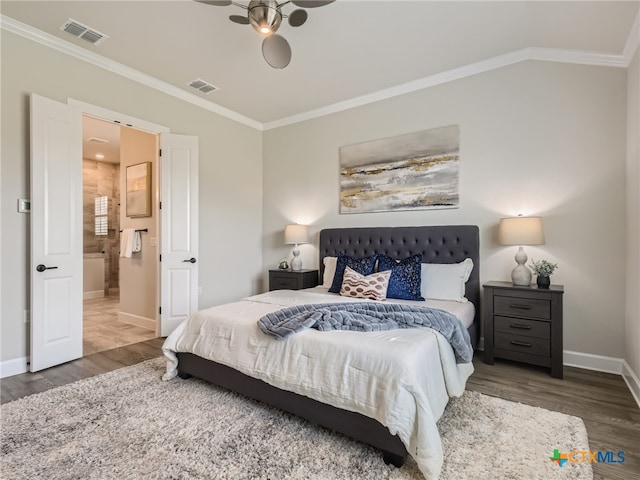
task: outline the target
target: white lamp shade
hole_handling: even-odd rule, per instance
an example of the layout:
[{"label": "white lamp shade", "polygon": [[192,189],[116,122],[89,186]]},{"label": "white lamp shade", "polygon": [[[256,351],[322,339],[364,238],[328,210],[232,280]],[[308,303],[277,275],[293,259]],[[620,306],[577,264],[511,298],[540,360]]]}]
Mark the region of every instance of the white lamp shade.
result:
[{"label": "white lamp shade", "polygon": [[545,239],[542,224],[541,217],[521,217],[503,218],[499,222],[498,240],[501,245],[540,245],[545,244]]},{"label": "white lamp shade", "polygon": [[285,226],[284,233],[284,244],[304,244],[309,242],[308,226],[304,225],[294,224],[290,224]]}]

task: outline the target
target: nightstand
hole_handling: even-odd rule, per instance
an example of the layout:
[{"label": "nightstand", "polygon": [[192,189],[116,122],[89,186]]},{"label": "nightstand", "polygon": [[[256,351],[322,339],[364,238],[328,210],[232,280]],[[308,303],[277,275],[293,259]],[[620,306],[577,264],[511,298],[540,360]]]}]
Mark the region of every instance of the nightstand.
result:
[{"label": "nightstand", "polygon": [[562,285],[551,285],[549,289],[540,289],[536,285],[526,286],[515,286],[510,282],[491,281],[484,285],[484,363],[493,364],[495,358],[502,358],[551,368],[551,377],[563,379],[563,294],[564,290]]},{"label": "nightstand", "polygon": [[305,269],[298,271],[275,269],[271,269],[269,272],[269,291],[283,289],[296,290],[314,287],[318,285],[318,270]]}]

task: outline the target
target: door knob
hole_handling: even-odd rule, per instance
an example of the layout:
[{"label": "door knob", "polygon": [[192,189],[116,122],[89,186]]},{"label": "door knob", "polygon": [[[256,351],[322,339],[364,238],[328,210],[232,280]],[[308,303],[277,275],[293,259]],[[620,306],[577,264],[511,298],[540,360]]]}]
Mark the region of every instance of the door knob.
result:
[{"label": "door knob", "polygon": [[53,269],[57,269],[58,267],[56,266],[52,267],[48,267],[42,264],[38,264],[40,265],[37,265],[36,270],[39,272],[43,272],[46,270]]},{"label": "door knob", "polygon": [[196,263],[196,259],[193,257],[192,257],[189,259],[183,260],[183,263],[187,262],[190,263]]}]

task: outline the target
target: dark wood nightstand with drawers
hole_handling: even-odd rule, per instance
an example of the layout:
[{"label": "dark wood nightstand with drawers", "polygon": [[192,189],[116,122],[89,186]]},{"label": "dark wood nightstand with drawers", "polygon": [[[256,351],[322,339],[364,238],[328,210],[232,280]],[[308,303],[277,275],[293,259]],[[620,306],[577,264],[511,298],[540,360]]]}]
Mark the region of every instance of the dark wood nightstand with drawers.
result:
[{"label": "dark wood nightstand with drawers", "polygon": [[298,271],[275,269],[271,269],[269,272],[269,291],[283,289],[296,290],[318,286],[318,270],[313,270],[305,269]]},{"label": "dark wood nightstand with drawers", "polygon": [[484,284],[484,363],[493,364],[495,358],[502,358],[551,368],[551,377],[563,379],[563,294],[564,290],[562,285],[551,285],[549,289],[540,289],[536,285],[526,286],[515,286],[510,282],[500,282],[494,281]]}]

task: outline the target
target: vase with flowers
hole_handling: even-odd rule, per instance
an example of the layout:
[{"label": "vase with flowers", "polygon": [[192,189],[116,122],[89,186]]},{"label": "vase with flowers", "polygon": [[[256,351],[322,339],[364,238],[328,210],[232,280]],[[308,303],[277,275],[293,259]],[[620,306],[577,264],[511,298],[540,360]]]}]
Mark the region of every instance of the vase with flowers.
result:
[{"label": "vase with flowers", "polygon": [[559,266],[546,260],[534,261],[532,260],[531,266],[529,267],[532,271],[537,277],[536,282],[539,288],[548,289],[550,285],[550,277],[553,273]]}]

